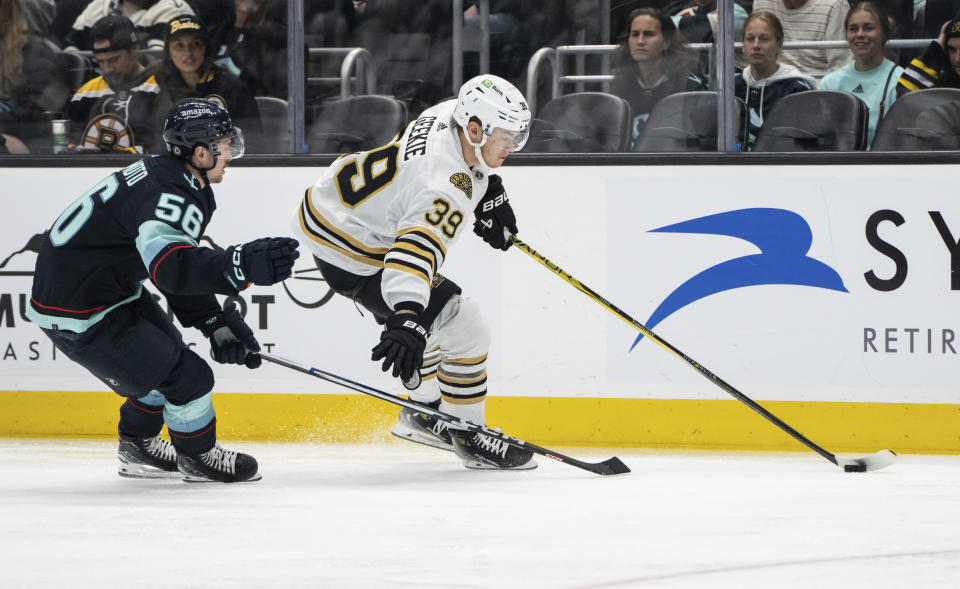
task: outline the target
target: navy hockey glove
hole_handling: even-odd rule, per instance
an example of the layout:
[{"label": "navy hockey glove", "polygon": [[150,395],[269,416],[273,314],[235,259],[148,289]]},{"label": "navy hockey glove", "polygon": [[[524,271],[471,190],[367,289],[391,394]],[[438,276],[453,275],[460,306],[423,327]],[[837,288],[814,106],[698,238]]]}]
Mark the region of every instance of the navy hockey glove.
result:
[{"label": "navy hockey glove", "polygon": [[297,249],[299,242],[292,238],[278,237],[276,238],[261,238],[239,246],[233,246],[227,249],[231,265],[224,274],[232,286],[239,291],[244,289],[250,283],[267,286],[283,281],[291,275],[294,262],[299,256]]},{"label": "navy hockey glove", "polygon": [[483,197],[478,203],[475,209],[474,233],[479,236],[492,247],[505,251],[511,246],[510,235],[517,233],[516,218],[502,184],[501,178],[497,175],[491,173],[487,190]]},{"label": "navy hockey glove", "polygon": [[224,364],[244,364],[251,369],[259,367],[263,360],[255,353],[260,351],[260,347],[251,329],[237,310],[234,302],[227,302],[223,312],[217,313],[202,321],[198,327],[209,340],[211,347],[211,355],[216,362]]},{"label": "navy hockey glove", "polygon": [[380,343],[372,349],[371,360],[376,361],[383,358],[382,371],[387,372],[392,367],[392,373],[394,377],[400,376],[404,381],[412,381],[415,372],[418,372],[421,365],[426,344],[426,330],[420,324],[419,314],[414,313],[396,313],[387,318],[384,330],[381,335]]}]

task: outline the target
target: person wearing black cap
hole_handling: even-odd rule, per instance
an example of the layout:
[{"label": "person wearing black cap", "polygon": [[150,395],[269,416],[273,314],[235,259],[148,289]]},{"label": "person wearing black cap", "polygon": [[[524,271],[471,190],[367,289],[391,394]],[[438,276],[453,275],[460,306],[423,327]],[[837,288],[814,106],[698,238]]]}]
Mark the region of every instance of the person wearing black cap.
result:
[{"label": "person wearing black cap", "polygon": [[960,88],[960,19],[954,19],[944,23],[936,40],[932,41],[922,54],[911,62],[900,77],[897,88],[898,96],[912,91],[936,87]]},{"label": "person wearing black cap", "polygon": [[215,56],[206,27],[195,16],[183,15],[172,20],[167,24],[163,61],[155,66],[156,78],[160,87],[160,107],[161,111],[183,98],[203,98],[219,104],[228,110],[232,119],[242,127],[255,148],[262,131],[259,111],[250,89],[236,76],[213,62]]},{"label": "person wearing black cap", "polygon": [[155,112],[160,89],[155,78],[140,62],[140,51],[135,28],[131,20],[121,15],[110,14],[97,21],[91,29],[92,48],[103,74],[88,81],[76,91],[64,110],[66,118],[70,121],[69,137],[76,150],[85,151],[107,151],[120,150],[138,153],[159,151],[159,135],[155,132],[158,127]]},{"label": "person wearing black cap", "polygon": [[101,18],[109,14],[117,14],[128,17],[132,21],[146,48],[151,49],[159,49],[163,44],[162,40],[166,24],[170,19],[183,14],[195,14],[189,4],[183,0],[92,0],[77,18],[65,40],[65,49],[90,50],[92,41],[92,27]]}]

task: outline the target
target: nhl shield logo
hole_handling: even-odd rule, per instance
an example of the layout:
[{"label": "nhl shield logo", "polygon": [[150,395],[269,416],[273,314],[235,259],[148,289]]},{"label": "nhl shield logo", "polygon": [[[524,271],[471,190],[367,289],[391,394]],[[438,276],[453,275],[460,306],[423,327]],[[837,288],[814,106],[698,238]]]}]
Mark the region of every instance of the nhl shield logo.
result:
[{"label": "nhl shield logo", "polygon": [[452,184],[463,192],[464,192],[468,199],[472,199],[472,182],[469,176],[464,173],[454,173],[449,179]]}]

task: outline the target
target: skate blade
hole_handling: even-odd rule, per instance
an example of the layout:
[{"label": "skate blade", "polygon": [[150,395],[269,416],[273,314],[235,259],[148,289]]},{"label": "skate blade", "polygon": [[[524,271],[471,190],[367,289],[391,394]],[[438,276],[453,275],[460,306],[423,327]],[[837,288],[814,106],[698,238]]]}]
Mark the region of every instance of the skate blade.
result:
[{"label": "skate blade", "polygon": [[206,483],[227,484],[244,483],[260,481],[263,477],[259,472],[249,479],[227,483],[204,477],[192,475],[184,473],[179,473],[179,475],[185,483]]},{"label": "skate blade", "polygon": [[502,467],[471,459],[465,459],[461,458],[464,467],[473,470],[530,470],[538,468],[538,463],[533,459],[524,464],[512,467]]},{"label": "skate blade", "polygon": [[453,450],[452,444],[445,443],[434,436],[425,434],[398,422],[391,428],[391,434],[399,438],[416,443],[452,452]]},{"label": "skate blade", "polygon": [[157,468],[139,464],[122,462],[118,468],[118,475],[123,478],[140,479],[179,479],[183,475],[178,471],[166,471]]}]

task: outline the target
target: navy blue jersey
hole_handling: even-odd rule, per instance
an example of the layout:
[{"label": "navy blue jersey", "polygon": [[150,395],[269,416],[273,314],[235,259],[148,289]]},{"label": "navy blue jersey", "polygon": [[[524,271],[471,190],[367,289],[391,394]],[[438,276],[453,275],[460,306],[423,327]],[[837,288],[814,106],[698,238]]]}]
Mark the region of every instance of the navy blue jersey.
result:
[{"label": "navy blue jersey", "polygon": [[214,195],[209,185],[203,187],[180,160],[167,156],[153,156],[141,160],[105,178],[68,206],[53,224],[38,256],[28,317],[42,327],[82,332],[114,308],[138,297],[144,280],[150,279],[166,297],[181,323],[190,326],[221,309],[213,293],[233,295],[238,292],[225,278],[224,273],[230,265],[228,254],[197,245],[215,209]]}]

